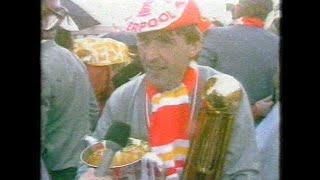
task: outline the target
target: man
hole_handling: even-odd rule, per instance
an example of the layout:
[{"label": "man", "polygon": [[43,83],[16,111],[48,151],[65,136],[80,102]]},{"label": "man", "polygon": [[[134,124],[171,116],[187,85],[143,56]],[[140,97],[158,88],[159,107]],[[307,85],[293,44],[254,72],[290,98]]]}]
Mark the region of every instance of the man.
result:
[{"label": "man", "polygon": [[93,129],[98,118],[99,113],[97,105],[89,79],[84,65],[68,50],[58,45],[54,42],[55,31],[64,18],[64,10],[55,3],[44,1],[42,4],[42,25],[41,60],[41,156],[52,180],[73,180],[76,174],[80,153],[86,144],[80,142],[82,137]]},{"label": "man", "polygon": [[[232,16],[235,21],[231,26],[219,28],[213,28],[208,32],[204,42],[203,49],[198,60],[199,64],[203,65],[207,65],[220,71],[231,75],[238,79],[243,85],[247,91],[255,119],[259,119],[268,113],[273,103],[270,99],[265,97],[274,95],[274,89],[272,81],[272,78],[279,67],[278,63],[279,59],[279,37],[278,37],[263,29],[264,25],[264,21],[268,14],[272,9],[272,0],[240,0],[238,4],[233,7]],[[259,100],[264,99],[263,102]]]},{"label": "man", "polygon": [[280,113],[281,105],[279,101],[279,72],[274,76],[274,85],[276,89],[275,104],[272,109],[256,128],[256,135],[257,143],[260,155],[261,169],[261,175],[262,179],[278,180],[280,175],[279,172],[280,168],[279,164],[280,164],[280,125]]},{"label": "man", "polygon": [[[170,1],[144,1],[142,9],[136,18],[131,19],[128,23],[127,30],[137,32],[139,53],[145,73],[120,87],[113,93],[107,102],[103,113],[92,136],[101,140],[105,135],[110,124],[115,121],[122,121],[131,125],[131,137],[148,141],[153,153],[160,157],[164,163],[165,175],[166,179],[181,179],[190,141],[188,128],[192,119],[197,119],[197,114],[192,107],[196,107],[201,103],[199,98],[195,98],[203,91],[203,86],[209,78],[219,76],[227,77],[228,81],[223,81],[222,84],[232,83],[238,83],[234,78],[216,71],[210,67],[199,66],[193,61],[201,49],[201,32],[198,30],[203,28],[200,24],[201,20],[199,10],[193,1],[184,0]],[[233,134],[227,152],[227,161],[223,170],[223,179],[259,179],[258,161],[253,121],[248,100],[245,92],[243,89],[243,97],[240,102],[240,106],[235,115],[236,119]],[[95,177],[93,169],[82,166],[78,172],[80,179],[90,180],[104,179]],[[142,174],[135,179],[144,179],[146,174]]]},{"label": "man", "polygon": [[279,167],[280,161],[279,163],[280,157],[280,120],[280,103],[276,102],[272,109],[257,127],[256,129],[257,139],[258,148],[260,153],[261,171],[261,176],[263,179],[278,180],[279,178],[279,173],[280,165]]},{"label": "man", "polygon": [[278,1],[277,4],[275,4],[273,9],[268,15],[265,21],[266,21],[265,26],[264,28],[272,33],[276,34],[276,35],[280,36],[280,29],[281,13],[280,4]]}]

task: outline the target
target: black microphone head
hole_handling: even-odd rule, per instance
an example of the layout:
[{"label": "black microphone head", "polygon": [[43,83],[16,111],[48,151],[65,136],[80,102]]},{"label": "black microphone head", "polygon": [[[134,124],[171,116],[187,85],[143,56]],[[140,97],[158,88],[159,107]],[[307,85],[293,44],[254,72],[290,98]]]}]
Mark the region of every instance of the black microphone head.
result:
[{"label": "black microphone head", "polygon": [[111,141],[116,143],[122,147],[124,147],[127,145],[131,131],[131,127],[126,123],[117,121],[112,123],[107,132],[104,139],[107,140]]}]

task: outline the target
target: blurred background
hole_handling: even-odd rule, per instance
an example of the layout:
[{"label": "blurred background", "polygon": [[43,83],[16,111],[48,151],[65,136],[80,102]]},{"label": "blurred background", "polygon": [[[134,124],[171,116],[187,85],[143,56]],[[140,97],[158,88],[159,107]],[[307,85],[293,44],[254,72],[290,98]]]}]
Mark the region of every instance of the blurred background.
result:
[{"label": "blurred background", "polygon": [[[89,28],[82,28],[77,32],[72,33],[78,36],[94,35],[99,36],[106,32],[123,31],[126,19],[133,15],[134,12],[139,10],[141,4],[139,0],[61,0],[61,3],[66,6],[69,10],[71,9],[70,5],[73,6],[78,6],[84,10],[70,11],[71,14],[76,14],[76,16],[81,16],[85,24],[90,22],[87,18],[86,20],[83,18],[85,13],[90,16],[100,24],[92,26],[88,24]],[[212,20],[217,20],[226,25],[230,24],[232,21],[230,12],[226,8],[226,3],[236,4],[239,0],[195,0],[198,4],[203,16],[204,16]],[[272,21],[273,16],[276,16],[278,12],[272,12],[266,23],[268,26],[268,21]],[[279,2],[280,0],[274,0],[274,7],[279,9],[280,7]],[[91,22],[93,24],[95,22]],[[82,26],[86,27],[86,25]]]}]

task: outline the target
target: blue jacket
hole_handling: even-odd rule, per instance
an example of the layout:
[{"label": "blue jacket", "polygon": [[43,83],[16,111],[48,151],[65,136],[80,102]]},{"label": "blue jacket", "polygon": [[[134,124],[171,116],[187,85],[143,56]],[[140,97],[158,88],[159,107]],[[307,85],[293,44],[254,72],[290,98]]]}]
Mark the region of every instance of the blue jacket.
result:
[{"label": "blue jacket", "polygon": [[224,73],[231,75],[241,82],[248,94],[251,105],[257,101],[266,97],[274,93],[273,78],[274,74],[278,71],[279,65],[279,37],[261,28],[249,27],[241,25],[233,25],[235,26],[221,27],[210,29],[205,37],[203,47],[198,62],[201,65],[206,65]]}]

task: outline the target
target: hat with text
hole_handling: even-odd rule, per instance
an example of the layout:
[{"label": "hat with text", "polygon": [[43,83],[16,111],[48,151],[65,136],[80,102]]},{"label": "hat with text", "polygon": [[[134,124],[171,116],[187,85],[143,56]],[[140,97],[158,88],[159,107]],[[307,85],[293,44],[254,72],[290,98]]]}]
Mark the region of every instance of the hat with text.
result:
[{"label": "hat with text", "polygon": [[210,21],[202,17],[199,9],[194,0],[144,0],[142,3],[141,8],[137,15],[133,16],[127,20],[127,24],[126,31],[139,33],[157,30],[164,29],[172,30],[191,25],[196,25],[202,33],[214,26]]}]

